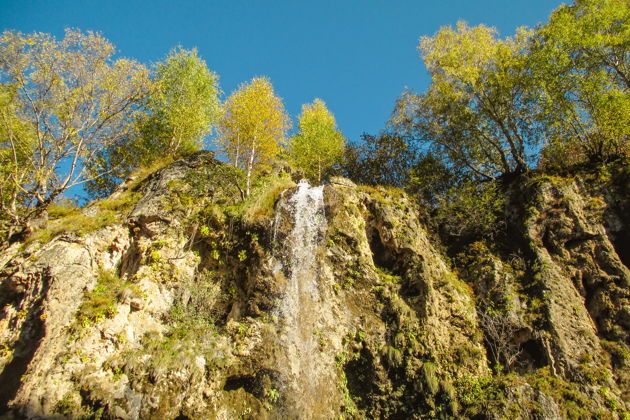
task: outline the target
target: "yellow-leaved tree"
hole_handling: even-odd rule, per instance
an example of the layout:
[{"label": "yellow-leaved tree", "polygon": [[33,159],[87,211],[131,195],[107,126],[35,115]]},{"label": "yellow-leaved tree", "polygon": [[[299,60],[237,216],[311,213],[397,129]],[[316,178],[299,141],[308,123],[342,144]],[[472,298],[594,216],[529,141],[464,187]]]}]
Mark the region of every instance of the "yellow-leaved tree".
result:
[{"label": "yellow-leaved tree", "polygon": [[0,173],[2,177],[2,219],[12,220],[9,232],[16,232],[30,220],[43,213],[50,204],[67,190],[108,174],[112,168],[93,168],[91,164],[103,150],[128,138],[133,128],[133,121],[139,107],[146,98],[150,84],[149,73],[146,67],[133,60],[115,57],[115,47],[100,34],[67,29],[63,39],[57,40],[51,35],[43,33],[24,34],[8,30],[0,34],[0,57],[1,105],[0,132],[8,134],[0,142],[3,169]]},{"label": "yellow-leaved tree", "polygon": [[290,126],[290,120],[285,111],[281,98],[275,95],[272,84],[267,77],[255,77],[250,82],[241,85],[224,103],[222,116],[218,124],[218,139],[224,152],[235,166],[246,170],[247,176],[246,194],[249,195],[253,170],[260,164],[267,161],[278,154],[285,139],[286,133]]},{"label": "yellow-leaved tree", "polygon": [[321,182],[322,178],[333,165],[340,162],[343,157],[345,149],[345,140],[343,135],[337,127],[334,115],[328,110],[325,103],[320,99],[315,99],[312,104],[306,104],[302,106],[302,112],[298,119],[299,133],[290,139],[289,154],[292,163],[303,170],[307,178]]}]

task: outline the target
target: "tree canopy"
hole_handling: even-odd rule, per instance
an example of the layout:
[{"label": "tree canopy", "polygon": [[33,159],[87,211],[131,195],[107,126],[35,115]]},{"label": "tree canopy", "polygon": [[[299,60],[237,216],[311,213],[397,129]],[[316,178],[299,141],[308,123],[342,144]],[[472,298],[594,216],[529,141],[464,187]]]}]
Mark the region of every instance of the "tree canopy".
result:
[{"label": "tree canopy", "polygon": [[434,37],[421,37],[419,49],[431,76],[431,84],[426,94],[418,95],[408,92],[399,99],[392,120],[392,125],[399,133],[429,145],[435,155],[443,157],[456,166],[464,168],[482,179],[490,179],[498,175],[525,172],[534,162],[533,149],[543,141],[546,129],[536,118],[537,109],[536,96],[530,69],[523,53],[527,46],[530,32],[521,29],[514,38],[498,39],[495,29],[482,25],[471,27],[460,21],[455,28],[449,26],[441,28]]},{"label": "tree canopy", "polygon": [[[136,61],[122,58],[114,59],[115,47],[99,34],[67,29],[63,40],[57,40],[49,34],[37,33],[28,35],[8,30],[0,36],[0,79],[4,91],[13,93],[4,96],[6,116],[13,114],[15,118],[3,118],[3,131],[12,133],[8,141],[2,141],[2,155],[11,156],[13,167],[26,165],[30,174],[27,181],[11,176],[12,187],[20,191],[18,195],[10,194],[9,202],[3,204],[3,209],[16,222],[24,218],[23,213],[36,213],[41,211],[58,196],[71,187],[105,175],[107,170],[93,172],[84,164],[110,145],[127,136],[132,129],[132,121],[138,106],[148,94],[149,78],[148,70]],[[16,118],[28,125],[30,130],[14,130]],[[25,204],[17,211],[16,203]]]},{"label": "tree canopy", "polygon": [[534,64],[539,85],[542,89],[544,96],[541,102],[544,110],[544,118],[550,129],[549,145],[543,157],[564,162],[568,157],[581,156],[592,162],[602,162],[630,152],[628,144],[630,133],[630,31],[630,5],[624,0],[578,0],[572,5],[563,5],[553,12],[548,22],[540,28],[533,39],[528,59]]},{"label": "tree canopy", "polygon": [[196,49],[186,50],[178,46],[170,52],[163,62],[157,64],[155,72],[155,85],[148,99],[146,106],[147,116],[141,120],[143,155],[148,156],[162,155],[166,153],[175,156],[198,150],[203,146],[203,139],[212,132],[212,128],[219,116],[219,93],[218,76],[209,70],[204,60],[199,57]]},{"label": "tree canopy", "polygon": [[301,114],[298,118],[298,133],[290,139],[288,152],[292,163],[303,170],[307,178],[321,182],[322,178],[335,164],[340,163],[344,155],[345,141],[342,133],[337,127],[334,115],[328,110],[325,103],[320,99],[315,99],[313,103],[303,105]]},{"label": "tree canopy", "polygon": [[218,140],[223,150],[234,166],[245,169],[247,173],[247,181],[246,194],[249,195],[252,173],[255,168],[278,154],[281,150],[281,146],[285,141],[287,131],[291,124],[281,99],[276,95],[269,79],[264,77],[255,77],[250,82],[241,85],[224,103],[221,117],[218,124],[219,135]]},{"label": "tree canopy", "polygon": [[344,159],[343,168],[345,175],[359,183],[376,185],[377,184],[404,188],[409,181],[409,172],[416,159],[417,150],[403,137],[394,133],[385,131],[375,136],[364,133],[361,142],[354,142],[347,145]]}]

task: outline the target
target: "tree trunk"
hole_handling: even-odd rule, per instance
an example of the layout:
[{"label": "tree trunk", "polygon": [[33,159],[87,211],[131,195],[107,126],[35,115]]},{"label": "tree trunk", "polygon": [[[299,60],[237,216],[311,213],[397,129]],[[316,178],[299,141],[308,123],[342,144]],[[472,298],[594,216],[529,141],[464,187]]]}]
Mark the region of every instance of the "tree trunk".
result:
[{"label": "tree trunk", "polygon": [[321,184],[321,159],[318,158],[318,184]]},{"label": "tree trunk", "polygon": [[252,150],[250,156],[249,163],[248,161],[247,179],[246,196],[248,197],[250,194],[251,176],[254,160],[256,148],[254,143],[253,147],[252,145]]},{"label": "tree trunk", "polygon": [[235,157],[234,165],[237,169],[238,168],[238,164],[240,151],[240,134],[241,133],[237,134],[237,145]]}]

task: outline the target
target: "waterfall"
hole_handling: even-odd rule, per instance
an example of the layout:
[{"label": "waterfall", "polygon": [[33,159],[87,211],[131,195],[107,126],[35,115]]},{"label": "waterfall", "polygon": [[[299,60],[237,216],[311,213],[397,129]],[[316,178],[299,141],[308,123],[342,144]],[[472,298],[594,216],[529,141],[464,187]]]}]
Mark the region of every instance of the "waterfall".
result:
[{"label": "waterfall", "polygon": [[[298,189],[289,199],[283,198],[277,213],[292,219],[292,228],[290,232],[279,246],[283,251],[278,262],[278,269],[282,269],[286,279],[285,292],[276,310],[280,323],[280,339],[286,352],[287,365],[282,368],[285,370],[287,403],[293,417],[310,418],[308,404],[322,392],[320,384],[322,379],[319,343],[317,331],[322,305],[318,281],[320,268],[317,253],[327,228],[324,211],[323,186],[312,187],[305,179],[298,184]],[[280,221],[276,220],[274,230]]]}]

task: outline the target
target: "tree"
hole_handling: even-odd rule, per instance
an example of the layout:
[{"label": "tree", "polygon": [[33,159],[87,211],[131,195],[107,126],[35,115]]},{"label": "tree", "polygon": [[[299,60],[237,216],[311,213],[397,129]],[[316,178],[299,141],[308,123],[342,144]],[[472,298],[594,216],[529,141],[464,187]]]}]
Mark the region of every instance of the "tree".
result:
[{"label": "tree", "polygon": [[285,111],[281,98],[276,96],[270,80],[264,77],[258,77],[252,79],[249,83],[243,84],[224,102],[223,113],[218,124],[219,140],[224,152],[236,167],[246,169],[246,195],[250,194],[251,179],[253,170],[262,163],[266,162],[280,152],[281,145],[285,140],[286,133],[290,126],[290,121]]},{"label": "tree", "polygon": [[358,183],[372,185],[389,185],[404,188],[409,180],[409,172],[416,160],[417,150],[400,135],[385,131],[376,136],[363,133],[361,143],[352,143],[347,146],[345,156],[343,168],[346,176]]},{"label": "tree", "polygon": [[107,176],[97,178],[87,184],[86,189],[92,198],[101,198],[110,195],[116,187],[131,171],[140,167],[149,167],[154,163],[165,159],[176,159],[181,156],[199,150],[203,145],[203,139],[210,134],[220,114],[218,76],[209,70],[204,60],[199,57],[196,49],[188,50],[178,47],[171,50],[164,60],[156,65],[152,77],[153,81],[150,93],[142,107],[143,112],[139,114],[134,126],[127,137],[121,139],[100,152],[90,163],[93,170],[107,172]]},{"label": "tree", "polygon": [[342,133],[338,130],[334,116],[327,108],[325,102],[316,98],[312,104],[306,104],[302,106],[302,112],[298,119],[299,132],[289,141],[289,155],[292,162],[304,171],[306,177],[321,183],[322,176],[343,158],[345,146],[345,140]]},{"label": "tree", "polygon": [[[32,127],[33,142],[23,161],[32,175],[27,181],[12,177],[12,187],[19,191],[19,200],[28,205],[30,209],[22,216],[14,202],[2,209],[16,223],[23,224],[25,219],[42,213],[53,200],[69,188],[106,175],[107,171],[90,171],[86,164],[109,145],[128,135],[138,105],[146,95],[149,84],[147,68],[134,61],[122,58],[114,60],[115,47],[99,34],[67,29],[63,39],[59,41],[47,33],[25,34],[6,30],[0,37],[0,81],[15,90],[11,105],[20,119]],[[18,145],[31,141],[22,140],[1,144],[10,149],[10,155],[18,156]],[[4,131],[9,129],[11,119],[4,119]],[[14,165],[21,158],[14,158]]]},{"label": "tree", "polygon": [[25,209],[29,207],[28,197],[21,191],[20,186],[27,184],[30,178],[34,175],[28,161],[33,152],[35,144],[33,127],[19,116],[15,101],[16,91],[15,86],[3,84],[0,88],[0,232],[8,232],[8,236],[12,235],[12,227],[18,226]]},{"label": "tree", "polygon": [[408,179],[405,188],[407,192],[416,197],[418,201],[430,207],[436,207],[438,204],[443,203],[445,198],[448,194],[454,192],[451,188],[459,186],[465,182],[464,176],[445,164],[445,160],[430,153],[421,154],[410,169]]},{"label": "tree", "polygon": [[163,62],[157,64],[155,75],[155,86],[148,99],[146,107],[148,115],[141,121],[142,140],[140,146],[140,163],[146,165],[159,156],[166,154],[175,156],[199,150],[203,145],[203,138],[210,134],[219,116],[219,95],[218,76],[207,68],[205,61],[198,56],[196,49],[186,50],[180,47],[171,50]]},{"label": "tree", "polygon": [[484,26],[470,27],[459,21],[457,28],[443,27],[432,37],[421,37],[419,50],[432,79],[430,87],[426,93],[419,96],[408,92],[399,98],[391,121],[392,127],[400,133],[430,145],[436,156],[444,156],[454,167],[464,168],[480,179],[491,179],[502,174],[518,174],[528,170],[533,161],[532,151],[541,143],[545,135],[545,127],[537,119],[537,93],[528,63],[523,53],[527,46],[531,33],[520,29],[514,38],[498,39],[494,28]]},{"label": "tree", "polygon": [[545,158],[549,161],[555,153],[558,162],[566,164],[566,151],[572,150],[592,162],[602,162],[630,152],[629,146],[630,132],[630,34],[630,4],[624,0],[576,0],[573,5],[563,5],[554,11],[548,23],[540,28],[533,40],[529,59],[533,62],[539,85],[544,92],[543,101],[545,119],[551,130]]}]

